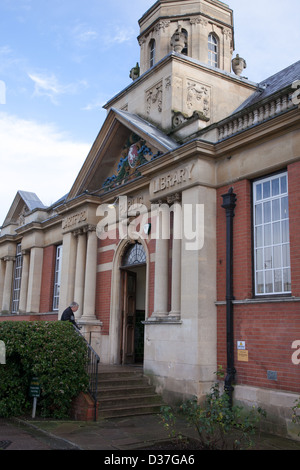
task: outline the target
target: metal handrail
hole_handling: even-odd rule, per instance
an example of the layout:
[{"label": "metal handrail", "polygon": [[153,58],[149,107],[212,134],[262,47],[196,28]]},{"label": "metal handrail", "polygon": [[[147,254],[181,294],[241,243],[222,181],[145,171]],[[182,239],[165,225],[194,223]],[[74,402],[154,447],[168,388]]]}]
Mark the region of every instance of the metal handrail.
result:
[{"label": "metal handrail", "polygon": [[98,380],[98,366],[100,362],[100,358],[99,356],[78,329],[74,325],[74,329],[79,336],[85,341],[87,348],[87,356],[86,371],[89,377],[89,382],[88,389],[89,393],[93,399],[94,403],[94,420],[97,421],[97,402]]}]

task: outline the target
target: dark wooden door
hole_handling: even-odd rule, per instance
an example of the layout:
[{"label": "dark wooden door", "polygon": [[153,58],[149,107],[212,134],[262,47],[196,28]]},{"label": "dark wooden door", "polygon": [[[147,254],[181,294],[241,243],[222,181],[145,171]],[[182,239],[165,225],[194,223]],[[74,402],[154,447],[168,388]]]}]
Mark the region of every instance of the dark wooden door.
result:
[{"label": "dark wooden door", "polygon": [[133,364],[135,361],[135,332],[136,310],[136,273],[128,271],[123,271],[122,275],[123,279],[123,298],[122,321],[122,343],[121,347],[122,351],[121,356],[121,362],[124,364]]}]

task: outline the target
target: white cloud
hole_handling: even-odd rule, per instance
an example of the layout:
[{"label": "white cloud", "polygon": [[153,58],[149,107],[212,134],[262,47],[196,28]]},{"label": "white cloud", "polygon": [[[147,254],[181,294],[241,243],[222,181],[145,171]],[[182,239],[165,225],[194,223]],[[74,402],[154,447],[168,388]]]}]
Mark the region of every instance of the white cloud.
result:
[{"label": "white cloud", "polygon": [[115,43],[119,44],[130,41],[134,38],[135,38],[135,30],[134,32],[133,28],[126,28],[116,27],[116,32],[111,38],[112,42]]},{"label": "white cloud", "polygon": [[0,209],[0,227],[3,222],[14,198],[18,190],[22,190],[35,192],[45,205],[50,205],[69,191],[90,149],[90,144],[75,141],[61,132],[52,124],[40,124],[34,121],[24,120],[6,113],[0,113],[0,150],[1,172],[0,198],[1,202]]},{"label": "white cloud", "polygon": [[29,73],[28,76],[33,81],[35,86],[34,90],[34,94],[38,96],[45,96],[49,97],[54,104],[58,104],[58,96],[66,94],[73,94],[77,93],[80,86],[87,86],[86,82],[71,83],[66,85],[60,84],[57,78],[54,74],[49,75],[43,74]]},{"label": "white cloud", "polygon": [[85,23],[80,23],[75,26],[71,31],[71,35],[77,46],[84,46],[89,43],[96,40],[98,37],[98,32],[96,31]]}]

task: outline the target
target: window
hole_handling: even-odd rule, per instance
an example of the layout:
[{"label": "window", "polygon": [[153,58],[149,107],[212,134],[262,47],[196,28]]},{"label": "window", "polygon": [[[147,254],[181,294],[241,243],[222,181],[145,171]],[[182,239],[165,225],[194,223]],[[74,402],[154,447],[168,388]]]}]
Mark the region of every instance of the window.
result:
[{"label": "window", "polygon": [[254,255],[255,277],[255,295],[283,294],[290,293],[291,289],[290,251],[289,232],[288,182],[287,173],[282,173],[271,177],[260,180],[254,183],[253,191],[254,205],[254,212],[253,216],[254,224]]},{"label": "window", "polygon": [[23,260],[21,248],[21,244],[17,245],[16,255],[13,286],[12,301],[12,313],[18,313],[19,307],[20,294],[21,282],[22,268]]},{"label": "window", "polygon": [[58,310],[59,306],[60,285],[61,283],[61,275],[62,255],[62,245],[58,245],[56,250],[55,269],[54,285],[53,302],[53,309],[54,311]]},{"label": "window", "polygon": [[218,46],[218,41],[214,34],[211,33],[208,37],[208,64],[214,67],[218,67],[218,53],[219,55]]},{"label": "window", "polygon": [[123,267],[128,266],[137,265],[146,263],[146,254],[144,249],[142,245],[138,243],[129,246],[123,257],[122,261],[122,265]]},{"label": "window", "polygon": [[149,48],[150,52],[150,69],[155,63],[155,41],[153,38],[150,42]]}]

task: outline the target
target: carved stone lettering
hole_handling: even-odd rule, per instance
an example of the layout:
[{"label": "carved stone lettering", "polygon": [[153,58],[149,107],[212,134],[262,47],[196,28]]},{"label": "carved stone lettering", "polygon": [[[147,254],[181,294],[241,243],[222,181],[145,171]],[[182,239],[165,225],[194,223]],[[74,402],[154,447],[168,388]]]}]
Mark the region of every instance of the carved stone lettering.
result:
[{"label": "carved stone lettering", "polygon": [[77,225],[82,222],[85,222],[87,219],[87,215],[86,210],[84,210],[82,211],[77,213],[69,216],[63,220],[62,227],[63,231],[64,230],[68,228],[73,227]]},{"label": "carved stone lettering", "polygon": [[179,185],[183,183],[186,183],[192,180],[192,171],[194,167],[194,164],[191,164],[183,168],[178,169],[163,176],[158,177],[154,181],[153,193],[157,193],[166,189],[170,189]]}]

